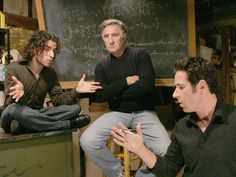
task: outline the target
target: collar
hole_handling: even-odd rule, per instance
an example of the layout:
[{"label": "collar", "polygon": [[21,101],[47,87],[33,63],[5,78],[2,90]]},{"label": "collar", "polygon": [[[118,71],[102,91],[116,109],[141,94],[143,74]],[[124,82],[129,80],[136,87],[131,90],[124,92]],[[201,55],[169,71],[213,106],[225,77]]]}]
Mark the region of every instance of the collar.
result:
[{"label": "collar", "polygon": [[121,56],[118,58],[111,54],[110,53],[111,58],[119,59],[123,58],[123,56],[125,56],[129,48],[130,47],[126,47],[122,55],[122,56]]},{"label": "collar", "polygon": [[221,118],[222,122],[222,123],[227,124],[227,118],[229,114],[230,113],[229,108],[223,101],[219,101],[218,99],[214,114],[214,117]]},{"label": "collar", "polygon": [[28,65],[28,63],[29,61],[25,59],[21,59],[17,61],[19,64],[24,65]]},{"label": "collar", "polygon": [[[229,113],[225,103],[222,103],[224,102],[218,100],[216,106],[215,111],[214,111],[212,119],[210,124],[227,124],[227,117]],[[198,116],[196,113],[197,112],[193,112],[189,114],[189,117],[187,121],[186,120],[186,124],[188,127],[197,126]]]},{"label": "collar", "polygon": [[[19,63],[17,64],[24,65],[28,68],[28,71],[29,69],[31,73],[32,71],[30,69],[28,65],[29,61],[30,60],[25,59],[21,59],[17,61]],[[40,73],[41,76],[45,71],[46,69],[46,67],[43,67],[43,68]]]}]

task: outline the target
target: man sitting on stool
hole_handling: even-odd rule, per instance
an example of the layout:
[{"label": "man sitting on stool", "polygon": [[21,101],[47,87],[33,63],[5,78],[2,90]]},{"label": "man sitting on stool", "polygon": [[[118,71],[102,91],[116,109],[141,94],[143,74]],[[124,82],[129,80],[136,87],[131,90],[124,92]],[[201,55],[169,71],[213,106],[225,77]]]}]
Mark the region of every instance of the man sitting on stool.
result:
[{"label": "man sitting on stool", "polygon": [[[1,116],[2,122],[2,127],[5,132],[15,134],[34,132],[43,132],[63,129],[78,128],[86,126],[90,121],[90,117],[86,115],[81,115],[81,106],[77,103],[80,93],[92,93],[101,88],[98,82],[85,81],[85,74],[80,80],[74,89],[64,92],[62,90],[55,71],[51,66],[52,63],[60,49],[60,43],[58,38],[44,31],[39,31],[34,33],[28,43],[25,49],[25,59],[17,61],[11,62],[7,67],[5,79],[5,88],[6,96],[4,109]],[[51,107],[42,107],[47,94],[48,93],[54,105]]]}]

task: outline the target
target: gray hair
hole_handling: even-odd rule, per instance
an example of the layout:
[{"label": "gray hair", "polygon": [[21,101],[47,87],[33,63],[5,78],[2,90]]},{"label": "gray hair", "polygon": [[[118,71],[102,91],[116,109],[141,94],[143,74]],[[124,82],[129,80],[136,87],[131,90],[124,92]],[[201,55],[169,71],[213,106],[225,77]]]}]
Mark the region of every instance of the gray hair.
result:
[{"label": "gray hair", "polygon": [[117,19],[106,19],[108,20],[104,20],[100,25],[100,27],[101,33],[104,29],[104,28],[110,25],[115,25],[113,24],[118,25],[120,26],[122,31],[123,31],[123,33],[127,34],[127,26],[121,21]]}]

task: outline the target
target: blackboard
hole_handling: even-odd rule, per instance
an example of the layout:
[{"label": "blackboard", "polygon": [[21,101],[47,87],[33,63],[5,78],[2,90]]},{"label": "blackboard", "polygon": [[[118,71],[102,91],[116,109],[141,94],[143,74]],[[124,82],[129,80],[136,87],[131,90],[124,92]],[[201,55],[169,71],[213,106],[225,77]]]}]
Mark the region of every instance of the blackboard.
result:
[{"label": "blackboard", "polygon": [[57,57],[55,61],[55,66],[59,76],[59,81],[69,81],[78,80],[84,72],[90,79],[94,79],[94,72],[97,62],[105,59],[108,54],[104,47],[104,45],[100,35],[99,26],[102,21],[109,18],[117,18],[124,22],[128,27],[128,41],[129,45],[147,49],[151,55],[152,60],[155,71],[156,78],[173,78],[173,64],[176,59],[182,58],[188,55],[188,23],[187,0],[103,0],[42,0],[42,6],[45,22],[46,30],[54,34],[59,37],[62,43],[62,48],[61,52]]}]

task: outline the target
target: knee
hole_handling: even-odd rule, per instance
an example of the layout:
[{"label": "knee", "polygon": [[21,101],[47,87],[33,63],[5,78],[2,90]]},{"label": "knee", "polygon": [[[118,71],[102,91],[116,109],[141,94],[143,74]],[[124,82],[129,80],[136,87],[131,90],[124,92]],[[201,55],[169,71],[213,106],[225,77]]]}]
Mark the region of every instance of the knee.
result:
[{"label": "knee", "polygon": [[95,147],[94,143],[95,139],[94,136],[89,136],[89,132],[88,134],[85,130],[85,133],[84,131],[80,138],[80,144],[82,148],[85,152],[88,151],[89,151]]},{"label": "knee", "polygon": [[164,156],[167,152],[167,150],[170,144],[170,139],[166,138],[166,139],[162,141],[162,144],[161,142],[158,150],[159,152],[157,153],[161,156]]},{"label": "knee", "polygon": [[1,117],[4,121],[5,118],[12,117],[12,115],[15,111],[16,104],[15,103],[11,103],[13,104],[8,105],[3,111],[1,115]]},{"label": "knee", "polygon": [[5,132],[11,133],[10,132],[10,125],[13,118],[13,114],[15,111],[14,112],[15,106],[14,102],[13,104],[8,105],[3,111],[1,115],[1,125]]},{"label": "knee", "polygon": [[71,108],[75,115],[79,115],[81,113],[82,109],[80,105],[78,104],[73,104],[75,105],[71,105]]},{"label": "knee", "polygon": [[159,154],[160,156],[164,156],[167,152],[168,146],[163,146],[165,145],[161,146],[160,146],[159,150]]}]

